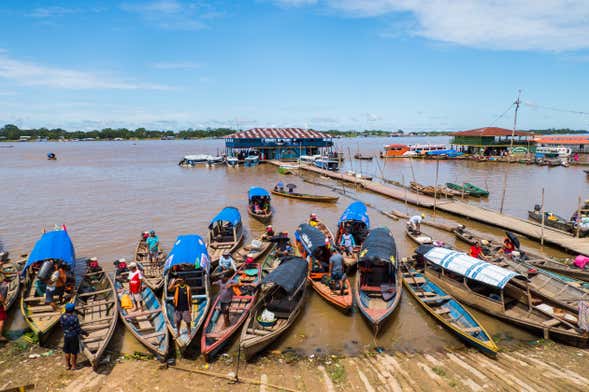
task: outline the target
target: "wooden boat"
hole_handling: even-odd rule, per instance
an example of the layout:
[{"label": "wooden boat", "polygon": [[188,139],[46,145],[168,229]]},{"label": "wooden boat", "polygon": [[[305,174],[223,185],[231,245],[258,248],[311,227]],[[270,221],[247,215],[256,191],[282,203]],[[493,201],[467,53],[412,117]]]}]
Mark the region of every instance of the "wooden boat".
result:
[{"label": "wooden boat", "polygon": [[[573,233],[574,228],[574,224],[564,218],[549,212],[544,211],[544,225],[548,227],[554,228],[563,231]],[[529,218],[534,221],[542,223],[542,214],[540,210],[535,208],[536,209],[528,211]]]},{"label": "wooden boat", "polygon": [[470,196],[477,197],[485,197],[489,196],[489,192],[470,183],[465,183],[461,185],[456,184],[448,182],[447,181],[446,186],[451,189],[460,192],[461,194],[464,193]]},{"label": "wooden boat", "polygon": [[390,230],[386,228],[378,228],[371,230],[362,246],[361,255],[359,262],[359,275],[356,280],[355,301],[361,312],[371,325],[375,336],[381,331],[386,321],[398,307],[402,294],[402,283],[400,266],[398,265],[396,244]]},{"label": "wooden boat", "polygon": [[[255,303],[257,294],[257,286],[261,280],[261,264],[257,263],[252,263],[248,265],[243,264],[227,283],[235,284],[241,293],[233,295],[229,308],[229,325],[225,325],[223,316],[220,311],[220,299],[221,295],[218,295],[212,308],[208,315],[203,327],[201,342],[201,353],[208,359],[216,355],[219,351],[230,339],[237,331],[246,320]],[[228,290],[234,290],[233,286],[225,289]]]},{"label": "wooden boat", "polygon": [[[165,281],[162,299],[164,319],[168,329],[180,352],[183,353],[197,337],[210,306],[211,300],[210,286],[208,272],[209,261],[205,243],[199,235],[180,235],[177,239],[165,265],[164,273]],[[175,292],[170,285],[172,280],[179,277],[183,278],[191,293],[190,310],[191,318],[190,331],[186,328],[186,324],[182,321],[179,337],[177,330],[175,316],[174,300]]]},{"label": "wooden boat", "polygon": [[[306,259],[309,255],[308,279],[313,289],[328,302],[345,312],[350,311],[353,305],[353,299],[352,288],[348,277],[344,281],[344,292],[342,296],[340,289],[332,290],[328,284],[323,283],[322,278],[329,275],[325,266],[332,254],[326,245],[334,246],[332,242],[319,227],[313,227],[308,224],[301,224],[295,232],[295,247],[299,254]],[[328,231],[327,226],[321,226]]]},{"label": "wooden boat", "polygon": [[403,262],[403,282],[406,288],[417,301],[424,309],[458,337],[466,343],[475,347],[484,353],[495,358],[498,348],[490,335],[485,329],[483,325],[465,308],[455,299],[440,287],[428,279],[423,273],[423,269],[417,270],[407,262]]},{"label": "wooden boat", "polygon": [[233,254],[233,258],[237,265],[241,265],[249,256],[255,261],[265,256],[275,245],[275,243],[265,240],[262,236],[250,242],[250,244],[244,246],[238,250]]},{"label": "wooden boat", "polygon": [[262,277],[264,278],[271,272],[280,265],[282,261],[280,257],[278,256],[277,251],[277,247],[275,244],[270,251],[266,255],[264,259],[261,264],[262,272]]},{"label": "wooden boat", "polygon": [[131,311],[121,306],[121,298],[126,295],[129,295],[129,283],[127,277],[128,274],[123,274],[115,277],[114,283],[117,296],[119,315],[126,327],[135,337],[140,342],[151,352],[161,359],[165,358],[167,354],[169,346],[169,338],[163,313],[163,309],[160,302],[152,289],[145,285],[142,292],[142,297],[146,311]]},{"label": "wooden boat", "polygon": [[439,198],[446,197],[450,198],[454,197],[458,197],[462,196],[462,193],[442,186],[438,186],[437,188],[433,186],[425,186],[413,181],[410,184],[410,189],[417,193],[425,194],[426,195]]},{"label": "wooden boat", "polygon": [[[284,259],[284,262],[271,271],[263,280],[262,293],[260,299],[252,310],[242,330],[240,341],[240,347],[247,361],[268,346],[283,334],[293,325],[303,309],[307,283],[307,263],[304,259],[294,256],[289,256]],[[264,322],[261,316],[265,310],[272,312],[275,317],[275,322]]]},{"label": "wooden boat", "polygon": [[574,346],[585,347],[589,346],[589,335],[578,328],[578,314],[549,301],[532,294],[525,277],[517,273],[449,249],[422,245],[415,251],[419,269],[423,264],[426,278],[460,301],[489,314],[516,325],[541,334],[546,339],[551,338]]},{"label": "wooden boat", "polygon": [[81,327],[90,335],[81,337],[81,346],[84,354],[94,368],[98,366],[100,360],[112,337],[115,329],[118,317],[118,303],[113,281],[109,275],[100,268],[99,270],[88,269],[82,280],[76,299],[76,312],[78,313]]},{"label": "wooden boat", "polygon": [[535,258],[531,257],[525,259],[525,262],[535,267],[540,268],[558,273],[569,277],[587,282],[589,282],[589,270],[585,269],[581,269],[571,264],[566,264],[552,259],[546,258]]},{"label": "wooden boat", "polygon": [[431,236],[423,232],[419,233],[421,234],[416,234],[409,225],[406,228],[406,233],[409,238],[419,245],[429,244],[433,244],[433,240]]},{"label": "wooden boat", "polygon": [[[33,332],[43,341],[47,334],[57,324],[62,313],[61,309],[55,311],[50,305],[46,305],[44,289],[38,288],[42,286],[38,276],[45,262],[59,261],[65,265],[68,273],[68,280],[64,297],[64,302],[73,301],[76,287],[75,279],[73,275],[76,263],[74,247],[66,230],[63,227],[57,230],[44,233],[35,245],[24,267],[25,276],[23,294],[21,298],[21,311],[26,322]],[[57,308],[63,308],[63,303],[58,303],[56,298]]]},{"label": "wooden boat", "polygon": [[[271,220],[272,214],[272,208],[270,202],[271,198],[269,193],[265,189],[258,187],[251,187],[248,192],[248,212],[250,216],[263,223],[267,223]],[[254,208],[257,203],[259,205],[259,209]]]},{"label": "wooden boat", "polygon": [[240,214],[237,208],[233,207],[224,207],[212,220],[209,225],[209,231],[207,237],[207,248],[211,263],[214,266],[225,251],[232,253],[238,248],[243,239],[243,228]]},{"label": "wooden boat", "polygon": [[144,277],[144,281],[153,291],[159,291],[162,287],[164,283],[163,280],[163,271],[164,263],[166,259],[166,254],[160,245],[157,259],[156,262],[150,262],[149,255],[146,239],[143,232],[135,250],[134,261],[141,264],[143,268],[142,273]]},{"label": "wooden boat", "polygon": [[373,156],[371,155],[364,155],[360,153],[356,153],[355,155],[354,153],[354,159],[361,160],[373,160]]},{"label": "wooden boat", "polygon": [[[343,257],[346,270],[349,270],[356,265],[358,258],[358,254],[370,228],[370,220],[367,212],[367,208],[365,204],[357,200],[349,205],[339,219],[337,233],[335,240],[336,245],[339,247]],[[355,244],[353,247],[351,255],[341,244],[342,236],[346,233],[352,234]]]},{"label": "wooden boat", "polygon": [[5,300],[5,305],[4,310],[9,311],[16,301],[20,292],[21,283],[19,271],[17,264],[10,262],[5,262],[0,268],[0,272],[8,281],[8,287],[7,294]]},{"label": "wooden boat", "polygon": [[306,201],[322,202],[329,203],[334,203],[338,201],[339,197],[335,196],[328,196],[307,194],[284,191],[281,191],[276,189],[272,189],[271,192],[272,194],[285,197]]}]

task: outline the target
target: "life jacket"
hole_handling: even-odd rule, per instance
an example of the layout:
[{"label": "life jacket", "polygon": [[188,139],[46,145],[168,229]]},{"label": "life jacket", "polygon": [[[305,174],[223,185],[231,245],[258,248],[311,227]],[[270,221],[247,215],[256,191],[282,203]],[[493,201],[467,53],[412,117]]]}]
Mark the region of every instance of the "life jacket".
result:
[{"label": "life jacket", "polygon": [[[180,286],[178,285],[175,290],[173,303],[175,308],[176,307],[178,306],[178,299],[180,290]],[[186,285],[185,285],[188,303],[190,307],[191,299],[191,293],[190,286]]]}]

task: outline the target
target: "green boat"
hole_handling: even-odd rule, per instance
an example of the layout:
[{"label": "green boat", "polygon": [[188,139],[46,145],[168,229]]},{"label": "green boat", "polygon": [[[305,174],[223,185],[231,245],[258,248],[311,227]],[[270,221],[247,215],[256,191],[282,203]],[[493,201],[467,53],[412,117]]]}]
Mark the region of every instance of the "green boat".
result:
[{"label": "green boat", "polygon": [[451,189],[462,192],[470,196],[477,197],[485,197],[489,196],[489,192],[470,183],[464,183],[463,186],[456,184],[448,182],[446,186]]}]

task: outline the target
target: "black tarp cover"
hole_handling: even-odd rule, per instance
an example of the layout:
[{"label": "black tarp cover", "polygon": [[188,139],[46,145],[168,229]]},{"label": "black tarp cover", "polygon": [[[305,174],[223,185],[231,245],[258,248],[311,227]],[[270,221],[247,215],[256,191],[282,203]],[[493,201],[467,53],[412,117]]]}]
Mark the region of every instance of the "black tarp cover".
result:
[{"label": "black tarp cover", "polygon": [[325,245],[325,236],[322,232],[306,223],[299,226],[295,233],[295,236],[298,241],[302,243],[306,250],[312,255],[316,255],[318,250]]},{"label": "black tarp cover", "polygon": [[359,256],[359,264],[370,264],[379,261],[381,262],[386,261],[396,264],[397,252],[395,241],[389,229],[387,228],[382,227],[371,230],[362,246]]},{"label": "black tarp cover", "polygon": [[282,287],[291,296],[304,282],[307,277],[307,271],[308,263],[302,258],[295,256],[290,256],[283,258],[281,264],[264,278],[262,284],[274,283]]}]

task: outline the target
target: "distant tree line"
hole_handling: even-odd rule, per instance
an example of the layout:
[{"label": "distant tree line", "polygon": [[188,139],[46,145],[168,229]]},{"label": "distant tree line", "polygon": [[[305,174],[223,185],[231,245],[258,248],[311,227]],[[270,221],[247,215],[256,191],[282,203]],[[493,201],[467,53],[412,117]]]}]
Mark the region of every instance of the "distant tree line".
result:
[{"label": "distant tree line", "polygon": [[[68,131],[61,128],[50,129],[46,128],[26,129],[21,129],[15,125],[8,124],[0,128],[0,140],[17,140],[24,136],[28,136],[32,139],[45,138],[49,140],[70,139],[80,139],[91,138],[99,140],[128,139],[159,139],[163,137],[173,137],[183,139],[218,138],[240,131],[228,128],[189,129],[177,131],[149,130],[145,128],[139,128],[132,130],[125,128],[105,128],[101,130],[83,131]],[[357,131],[353,130],[341,130],[333,129],[325,132],[336,137],[358,137],[377,136],[384,137],[393,135],[402,136],[441,136],[452,135],[453,131],[432,131],[404,132],[403,130],[391,131],[377,129]],[[558,129],[529,130],[536,134],[548,135],[565,134],[580,134],[589,133],[585,130],[575,130],[564,128]]]}]

